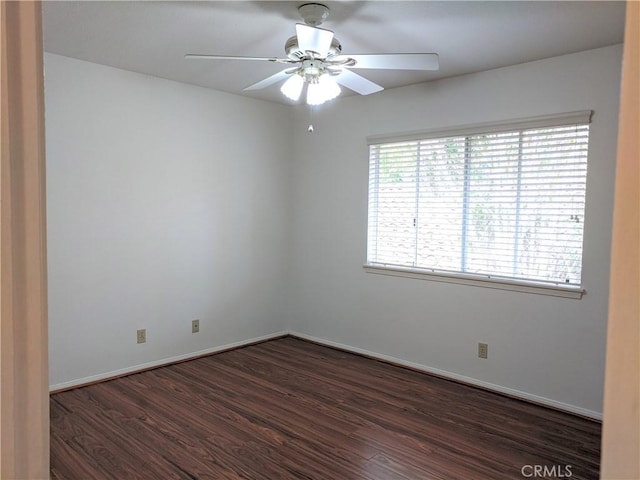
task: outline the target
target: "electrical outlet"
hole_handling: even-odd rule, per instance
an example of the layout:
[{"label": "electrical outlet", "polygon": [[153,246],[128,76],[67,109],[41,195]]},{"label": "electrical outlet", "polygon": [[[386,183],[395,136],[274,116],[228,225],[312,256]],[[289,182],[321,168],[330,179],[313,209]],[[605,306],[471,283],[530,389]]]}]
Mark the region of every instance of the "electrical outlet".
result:
[{"label": "electrical outlet", "polygon": [[197,319],[193,320],[192,321],[192,333],[198,333],[199,331],[199,320]]},{"label": "electrical outlet", "polygon": [[147,342],[146,341],[146,329],[138,329],[137,332],[137,342],[138,344]]},{"label": "electrical outlet", "polygon": [[478,357],[483,359],[487,359],[488,357],[488,344],[486,343],[478,343]]}]

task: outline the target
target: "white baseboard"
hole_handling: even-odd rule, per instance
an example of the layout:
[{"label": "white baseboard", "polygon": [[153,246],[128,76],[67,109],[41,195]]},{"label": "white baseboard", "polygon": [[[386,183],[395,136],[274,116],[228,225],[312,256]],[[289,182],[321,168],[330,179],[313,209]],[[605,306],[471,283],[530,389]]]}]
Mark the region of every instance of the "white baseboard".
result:
[{"label": "white baseboard", "polygon": [[222,351],[241,347],[288,335],[290,333],[286,330],[280,332],[253,338],[211,348],[162,359],[117,370],[81,378],[49,386],[49,391],[54,392],[64,390],[114,378],[170,364],[187,360]]},{"label": "white baseboard", "polygon": [[289,335],[324,345],[355,353],[428,373],[485,389],[530,402],[575,414],[592,419],[602,421],[602,413],[590,410],[544,397],[517,390],[450,372],[431,367],[363,349],[305,334],[294,331],[289,331]]}]

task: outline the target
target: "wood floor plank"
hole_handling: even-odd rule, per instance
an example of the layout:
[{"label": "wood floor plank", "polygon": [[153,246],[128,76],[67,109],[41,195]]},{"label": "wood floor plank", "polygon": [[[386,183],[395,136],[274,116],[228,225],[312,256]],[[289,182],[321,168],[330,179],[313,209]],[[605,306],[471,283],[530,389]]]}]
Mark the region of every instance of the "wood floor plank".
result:
[{"label": "wood floor plank", "polygon": [[58,480],[117,479],[198,479],[427,480],[494,480],[523,478],[521,470],[525,465],[540,465],[555,469],[570,467],[572,480],[598,479],[600,431],[598,423],[475,388],[290,337],[275,340],[52,395],[51,400],[51,477]]}]

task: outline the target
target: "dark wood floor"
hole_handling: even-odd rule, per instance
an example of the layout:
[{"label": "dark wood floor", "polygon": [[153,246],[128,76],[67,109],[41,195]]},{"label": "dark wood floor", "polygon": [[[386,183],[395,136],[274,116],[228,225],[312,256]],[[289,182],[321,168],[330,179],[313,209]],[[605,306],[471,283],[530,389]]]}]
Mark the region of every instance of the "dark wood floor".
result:
[{"label": "dark wood floor", "polygon": [[51,471],[53,479],[238,479],[401,479],[486,480],[537,478],[597,479],[599,464],[600,424],[431,376],[288,337],[52,395],[51,400]]}]

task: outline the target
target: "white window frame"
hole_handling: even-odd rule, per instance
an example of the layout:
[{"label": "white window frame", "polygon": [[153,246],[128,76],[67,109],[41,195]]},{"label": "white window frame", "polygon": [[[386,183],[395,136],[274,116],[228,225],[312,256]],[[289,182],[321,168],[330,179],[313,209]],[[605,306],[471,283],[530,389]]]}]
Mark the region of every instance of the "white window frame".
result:
[{"label": "white window frame", "polygon": [[[367,263],[366,258],[363,269],[368,273],[475,286],[528,293],[540,294],[566,298],[580,299],[586,293],[582,285],[566,285],[562,283],[541,282],[488,275],[477,275],[460,272],[451,272],[425,268],[415,268],[377,263]],[[498,122],[463,126],[452,128],[421,131],[389,135],[375,135],[367,137],[368,146],[458,136],[469,136],[510,131],[581,124],[590,124],[593,111],[588,110],[563,114],[534,117],[505,122]]]}]

